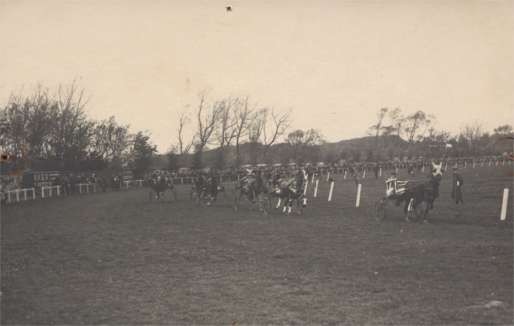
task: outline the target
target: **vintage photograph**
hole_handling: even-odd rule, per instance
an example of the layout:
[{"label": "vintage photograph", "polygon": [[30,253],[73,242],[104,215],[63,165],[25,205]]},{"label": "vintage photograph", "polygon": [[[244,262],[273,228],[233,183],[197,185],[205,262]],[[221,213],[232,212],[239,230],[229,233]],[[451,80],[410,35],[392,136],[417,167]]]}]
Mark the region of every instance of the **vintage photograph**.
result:
[{"label": "vintage photograph", "polygon": [[0,325],[513,325],[514,107],[514,2],[509,0],[484,1],[392,0],[275,0],[0,0]]}]

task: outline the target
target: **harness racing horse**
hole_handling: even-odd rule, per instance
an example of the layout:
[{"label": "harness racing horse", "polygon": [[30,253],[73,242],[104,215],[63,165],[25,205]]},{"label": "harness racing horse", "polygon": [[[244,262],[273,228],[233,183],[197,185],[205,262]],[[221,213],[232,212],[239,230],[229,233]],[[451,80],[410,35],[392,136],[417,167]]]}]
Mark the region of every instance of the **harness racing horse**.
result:
[{"label": "harness racing horse", "polygon": [[278,179],[275,184],[275,188],[271,194],[278,198],[278,202],[276,208],[280,208],[281,203],[283,203],[282,212],[289,215],[292,211],[293,206],[296,202],[296,206],[300,208],[299,214],[303,214],[303,209],[306,207],[307,201],[306,197],[304,195],[304,191],[306,176],[305,171],[303,171],[303,175],[297,175],[296,177],[284,178]]},{"label": "harness racing horse", "polygon": [[406,221],[417,220],[421,219],[425,222],[428,222],[427,217],[430,210],[433,209],[435,200],[439,195],[439,187],[442,176],[442,163],[432,163],[432,171],[429,176],[429,180],[421,183],[417,183],[409,181],[400,181],[393,177],[386,180],[386,196],[379,200],[375,205],[375,215],[378,220],[383,220],[386,215],[386,207],[388,201],[394,201],[398,206],[404,203],[403,209]]},{"label": "harness racing horse", "polygon": [[427,217],[430,210],[434,208],[434,203],[439,195],[439,188],[443,173],[442,168],[442,163],[437,164],[432,161],[432,170],[428,181],[420,184],[409,186],[408,183],[404,195],[400,197],[400,201],[404,201],[404,212],[406,221],[411,221],[412,218],[421,219],[426,223],[428,221]]},{"label": "harness racing horse", "polygon": [[219,193],[221,192],[225,195],[225,188],[218,183],[218,179],[214,176],[207,177],[207,178],[200,174],[194,181],[191,190],[191,199],[196,201],[198,205],[205,204],[209,206],[216,201]]},{"label": "harness racing horse", "polygon": [[158,176],[154,176],[149,180],[148,184],[150,188],[149,198],[151,202],[154,198],[160,200],[164,198],[167,190],[169,190],[173,195],[174,200],[177,200],[177,194],[173,183],[171,179],[165,176],[159,175]]},{"label": "harness racing horse", "polygon": [[267,215],[269,210],[270,205],[269,190],[269,183],[267,179],[258,174],[259,175],[249,175],[242,178],[238,181],[236,181],[234,189],[234,210],[237,211],[239,210],[240,203],[243,198],[245,198],[254,205],[257,204],[260,211],[265,215]]}]

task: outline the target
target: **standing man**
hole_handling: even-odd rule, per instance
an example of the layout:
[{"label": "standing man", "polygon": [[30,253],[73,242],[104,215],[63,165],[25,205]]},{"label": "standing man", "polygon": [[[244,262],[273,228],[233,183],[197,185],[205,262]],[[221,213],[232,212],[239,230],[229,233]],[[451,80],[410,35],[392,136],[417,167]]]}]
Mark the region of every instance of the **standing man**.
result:
[{"label": "standing man", "polygon": [[455,203],[458,204],[463,204],[462,188],[463,184],[463,179],[461,175],[457,172],[457,167],[453,168],[452,189],[452,199],[455,199]]}]

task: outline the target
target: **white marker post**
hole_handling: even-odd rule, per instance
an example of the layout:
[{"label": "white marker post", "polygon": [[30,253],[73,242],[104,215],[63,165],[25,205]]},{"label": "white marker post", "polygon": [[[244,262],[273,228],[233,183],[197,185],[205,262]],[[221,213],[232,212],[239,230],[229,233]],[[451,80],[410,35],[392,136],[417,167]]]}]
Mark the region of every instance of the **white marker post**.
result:
[{"label": "white marker post", "polygon": [[326,182],[327,181],[328,182],[330,178],[330,171],[328,171],[327,176]]},{"label": "white marker post", "polygon": [[361,184],[358,184],[357,191],[356,203],[356,207],[359,207],[360,206],[360,202],[362,186]]},{"label": "white marker post", "polygon": [[344,177],[342,178],[346,179],[347,175],[347,170],[345,170],[344,173]]},{"label": "white marker post", "polygon": [[366,177],[366,169],[364,169],[363,172],[362,178],[365,179]]},{"label": "white marker post", "polygon": [[317,179],[315,183],[314,191],[313,196],[315,198],[317,197],[318,191],[319,179]]},{"label": "white marker post", "polygon": [[328,201],[331,201],[332,199],[333,192],[335,183],[333,180],[330,184],[330,188],[329,192]]},{"label": "white marker post", "polygon": [[507,207],[508,202],[509,190],[508,188],[505,188],[503,192],[502,204],[501,209],[500,219],[501,221],[505,221],[507,213]]},{"label": "white marker post", "polygon": [[277,203],[276,208],[277,210],[280,206],[281,202],[281,198],[279,196]]},{"label": "white marker post", "polygon": [[424,173],[425,171],[425,166],[423,163],[421,171]]},{"label": "white marker post", "polygon": [[382,169],[380,166],[379,171],[379,177],[383,176],[382,175]]}]

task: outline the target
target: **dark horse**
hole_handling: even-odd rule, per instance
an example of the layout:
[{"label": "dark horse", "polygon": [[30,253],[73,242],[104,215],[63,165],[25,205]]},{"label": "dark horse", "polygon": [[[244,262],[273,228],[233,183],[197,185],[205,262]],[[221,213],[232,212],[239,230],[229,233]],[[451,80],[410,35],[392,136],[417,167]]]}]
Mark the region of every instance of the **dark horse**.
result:
[{"label": "dark horse", "polygon": [[300,209],[299,213],[302,214],[305,207],[306,207],[307,203],[306,197],[304,195],[306,175],[305,170],[293,177],[289,178],[279,179],[274,183],[274,187],[272,193],[273,196],[278,198],[278,202],[276,208],[280,208],[281,202],[283,205],[282,212],[286,214],[291,214],[294,202]]},{"label": "dark horse", "polygon": [[221,192],[225,195],[225,190],[224,186],[220,184],[217,175],[205,176],[201,174],[194,178],[193,183],[191,189],[190,198],[200,205],[205,204],[208,206],[217,201],[218,194]]},{"label": "dark horse", "polygon": [[158,175],[153,177],[149,179],[148,184],[150,188],[149,197],[150,201],[155,198],[159,200],[163,198],[167,190],[171,191],[176,201],[177,197],[172,180],[166,176]]},{"label": "dark horse", "polygon": [[404,202],[404,211],[406,220],[410,222],[412,215],[419,219],[421,218],[424,222],[428,222],[427,217],[430,210],[433,209],[435,201],[439,195],[439,187],[442,176],[442,163],[436,164],[432,162],[432,171],[427,182],[411,186],[407,185],[407,188],[404,194],[399,197],[398,201]]},{"label": "dark horse", "polygon": [[253,204],[257,204],[260,211],[261,211],[267,216],[270,204],[269,193],[269,181],[261,175],[260,172],[255,175],[249,175],[242,178],[238,181],[236,181],[234,189],[234,210],[237,211],[239,210],[240,203],[243,198],[246,198],[249,202]]}]

